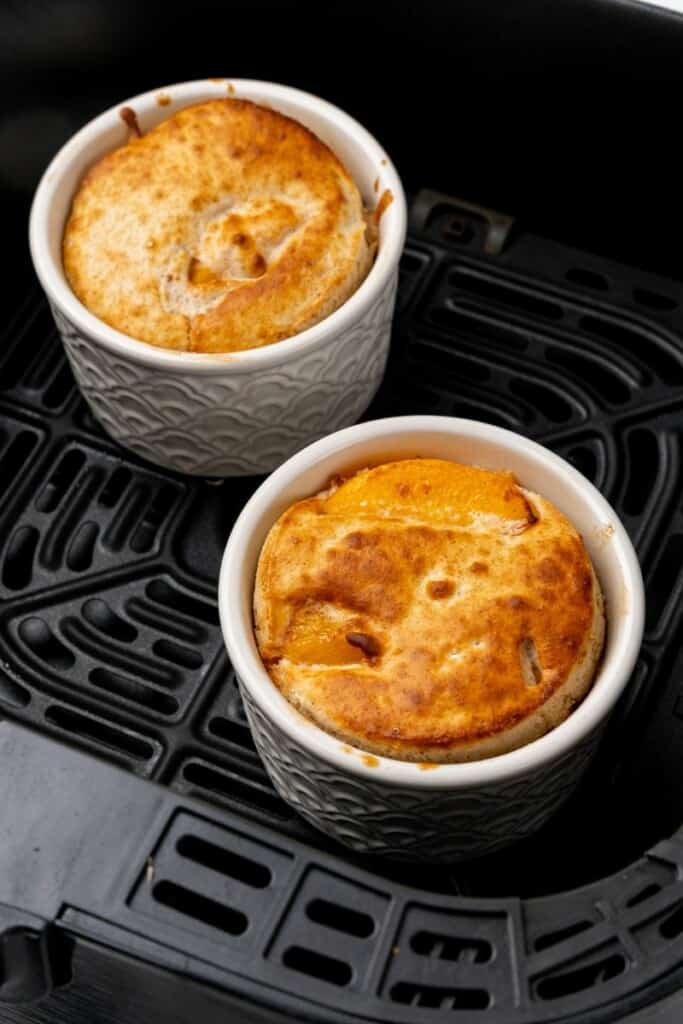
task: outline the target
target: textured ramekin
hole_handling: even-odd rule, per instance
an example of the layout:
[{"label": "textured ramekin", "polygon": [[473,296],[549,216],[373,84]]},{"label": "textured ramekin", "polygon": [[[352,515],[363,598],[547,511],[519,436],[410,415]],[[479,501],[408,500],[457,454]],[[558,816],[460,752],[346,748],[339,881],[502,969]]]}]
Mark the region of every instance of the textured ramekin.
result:
[{"label": "textured ramekin", "polygon": [[[77,381],[92,412],[112,437],[151,462],[182,472],[205,476],[228,476],[267,472],[320,435],[355,422],[371,401],[381,381],[388,351],[399,261],[405,237],[406,203],[399,177],[383,149],[361,125],[333,105],[308,93],[271,83],[245,80],[204,80],[165,87],[125,100],[90,122],[65,144],[46,170],[36,192],[30,218],[30,248],[35,269],[49,301]],[[223,355],[187,353],[157,348],[116,331],[89,312],[71,291],[63,270],[61,254],[62,235],[75,190],[85,170],[102,155],[125,142],[128,132],[118,113],[123,105],[134,109],[143,133],[186,105],[229,94],[267,104],[305,124],[333,149],[353,176],[368,204],[373,205],[386,188],[394,197],[381,219],[379,251],[372,269],[355,293],[337,310],[315,326],[272,346]]]},{"label": "textured ramekin", "polygon": [[[641,642],[644,612],[643,580],[633,547],[615,512],[590,482],[564,460],[539,445],[512,432],[483,423],[446,417],[414,416],[368,422],[333,434],[298,453],[269,477],[253,495],[234,526],[223,557],[219,585],[219,608],[225,643],[239,682],[255,743],[277,790],[308,821],[352,848],[405,858],[455,860],[491,852],[536,831],[573,791],[589,763],[612,708],[628,682]],[[568,718],[551,732],[520,749],[487,760],[422,769],[418,764],[386,758],[363,759],[363,751],[352,750],[302,716],[287,702],[262,666],[253,632],[252,601],[255,571],[262,544],[273,522],[288,505],[323,488],[332,475],[393,459],[415,456],[443,457],[490,468],[511,470],[523,485],[552,501],[578,527],[593,561],[606,598],[607,632],[605,651],[592,690]]]}]

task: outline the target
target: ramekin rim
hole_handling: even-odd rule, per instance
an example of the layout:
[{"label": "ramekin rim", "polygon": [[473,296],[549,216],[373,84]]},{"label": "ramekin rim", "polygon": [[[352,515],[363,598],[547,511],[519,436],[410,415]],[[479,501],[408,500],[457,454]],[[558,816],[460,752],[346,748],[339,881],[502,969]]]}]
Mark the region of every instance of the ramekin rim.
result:
[{"label": "ramekin rim", "polygon": [[[595,486],[566,461],[543,446],[508,429],[477,421],[444,416],[404,416],[369,421],[337,431],[299,451],[270,475],[251,496],[234,525],[223,554],[218,585],[218,606],[224,641],[235,672],[262,713],[293,740],[334,768],[378,785],[435,790],[469,789],[510,780],[558,760],[592,734],[606,719],[629,681],[641,644],[644,622],[644,587],[640,566],[629,536],[615,511]],[[585,698],[566,720],[540,738],[513,751],[494,757],[465,763],[441,764],[433,771],[423,771],[417,763],[373,755],[371,763],[367,763],[367,751],[341,742],[295,710],[273,683],[259,659],[253,658],[246,639],[254,624],[242,621],[238,598],[240,583],[244,568],[239,559],[254,523],[260,521],[260,509],[268,504],[285,486],[324,457],[344,450],[349,443],[385,436],[388,442],[397,434],[440,432],[489,439],[535,456],[569,479],[570,483],[585,495],[614,528],[609,542],[617,547],[617,558],[629,594],[618,651],[613,653],[610,664],[601,668],[599,687],[593,686]]]},{"label": "ramekin rim", "polygon": [[[44,172],[34,194],[29,221],[29,243],[34,269],[48,298],[65,318],[92,341],[116,355],[145,366],[195,375],[244,374],[280,365],[324,346],[355,325],[389,284],[398,266],[406,234],[407,208],[403,187],[394,165],[380,143],[354,118],[332,103],[303,90],[263,80],[231,78],[222,80],[202,79],[161,86],[120,101],[90,120],[68,139],[55,155]],[[387,228],[374,263],[364,281],[338,309],[310,328],[274,344],[233,353],[188,353],[154,346],[129,336],[109,326],[87,309],[70,289],[50,251],[48,243],[48,219],[57,181],[93,137],[118,121],[120,108],[127,105],[144,111],[156,105],[158,96],[166,92],[182,102],[225,95],[225,82],[233,85],[236,95],[263,101],[287,99],[324,116],[329,123],[360,143],[393,195],[393,201],[383,215]]]}]

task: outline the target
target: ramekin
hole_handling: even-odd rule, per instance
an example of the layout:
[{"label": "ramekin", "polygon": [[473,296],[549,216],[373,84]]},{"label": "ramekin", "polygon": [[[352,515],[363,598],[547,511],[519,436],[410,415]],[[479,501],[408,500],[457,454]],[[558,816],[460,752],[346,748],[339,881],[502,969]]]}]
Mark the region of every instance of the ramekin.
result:
[{"label": "ramekin", "polygon": [[[630,540],[612,508],[591,483],[561,457],[513,432],[480,422],[447,417],[415,416],[372,421],[349,428],[316,442],[287,461],[258,488],[238,518],[225,549],[219,580],[219,610],[225,644],[238,680],[255,743],[275,787],[284,799],[313,825],[356,850],[396,857],[454,861],[488,853],[537,831],[573,791],[592,758],[611,711],[628,682],[642,641],[645,593],[639,564]],[[523,485],[552,501],[578,528],[592,559],[606,598],[607,633],[605,650],[593,686],[583,701],[564,722],[544,736],[512,752],[476,762],[440,765],[426,771],[417,764],[383,757],[364,758],[364,751],[347,747],[297,712],[274,685],[261,662],[253,633],[252,598],[258,556],[269,529],[280,514],[295,501],[320,491],[332,476],[393,459],[417,456],[446,458],[490,468],[511,470]]]},{"label": "ramekin", "polygon": [[[29,235],[33,265],[50,304],[76,379],[94,416],[115,440],[153,463],[185,473],[213,477],[264,473],[322,434],[355,422],[371,401],[381,381],[387,357],[399,262],[406,231],[406,203],[399,176],[381,146],[360,124],[332,104],[305,92],[264,81],[212,79],[167,86],[124,100],[87,124],[65,144],[49,165],[37,188],[31,211]],[[372,206],[387,188],[394,199],[381,217],[378,255],[366,279],[343,305],[317,325],[272,346],[226,354],[196,354],[158,348],[125,335],[102,322],[77,299],[66,280],[61,257],[62,235],[75,190],[86,169],[104,154],[125,142],[128,130],[119,116],[122,105],[134,109],[143,133],[185,106],[225,95],[251,99],[298,119],[331,147],[352,174],[367,204]]]}]

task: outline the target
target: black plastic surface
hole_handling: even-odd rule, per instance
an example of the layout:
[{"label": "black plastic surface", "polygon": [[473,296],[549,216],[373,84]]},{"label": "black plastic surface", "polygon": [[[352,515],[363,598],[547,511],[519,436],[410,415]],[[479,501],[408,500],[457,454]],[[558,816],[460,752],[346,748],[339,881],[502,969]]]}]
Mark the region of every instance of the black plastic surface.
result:
[{"label": "black plastic surface", "polygon": [[367,417],[420,412],[473,416],[503,424],[550,444],[595,481],[619,511],[640,552],[648,590],[648,626],[642,657],[603,748],[576,798],[537,837],[496,857],[449,869],[409,867],[349,855],[300,822],[272,790],[253,748],[218,628],[214,594],[220,554],[235,515],[257,480],[226,481],[219,487],[157,471],[119,450],[91,419],[72,382],[45,306],[34,288],[20,301],[0,343],[0,479],[9,481],[0,510],[0,704],[6,717],[48,737],[0,723],[0,900],[77,935],[198,977],[288,1013],[330,1020],[438,1021],[461,1009],[464,1019],[549,1021],[580,1013],[585,1021],[615,1019],[651,998],[655,978],[665,990],[683,959],[683,844],[662,840],[682,821],[683,799],[678,774],[683,742],[679,633],[683,542],[680,472],[683,355],[680,286],[566,248],[513,226],[501,253],[484,255],[489,221],[443,196],[423,195],[414,204],[411,236],[402,265],[399,308],[386,381]]},{"label": "black plastic surface", "polygon": [[50,994],[54,989],[68,982],[71,976],[70,967],[71,944],[42,919],[17,908],[0,904],[0,1003],[13,1004],[35,1003]]}]

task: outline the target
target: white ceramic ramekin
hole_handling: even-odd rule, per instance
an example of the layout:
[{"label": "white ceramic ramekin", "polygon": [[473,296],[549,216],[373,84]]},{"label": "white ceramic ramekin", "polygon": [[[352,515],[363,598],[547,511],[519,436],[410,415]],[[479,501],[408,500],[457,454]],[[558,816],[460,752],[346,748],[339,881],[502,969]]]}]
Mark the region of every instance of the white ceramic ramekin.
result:
[{"label": "white ceramic ramekin", "polygon": [[[357,121],[324,100],[295,89],[261,81],[213,79],[168,86],[125,100],[86,125],[60,150],[47,169],[36,191],[30,218],[30,245],[34,267],[49,301],[77,381],[95,417],[112,437],[144,458],[168,468],[203,476],[229,476],[266,472],[324,433],[354,423],[367,407],[381,382],[389,345],[398,268],[406,231],[406,205],[402,186],[393,165],[377,141]],[[394,199],[381,217],[379,250],[375,263],[361,286],[341,307],[317,325],[272,346],[223,355],[195,354],[157,348],[113,330],[87,310],[71,291],[62,266],[61,241],[74,192],[85,170],[102,155],[127,141],[127,129],[119,116],[122,105],[134,109],[143,133],[184,106],[226,94],[265,103],[305,124],[333,149],[355,179],[367,204],[372,207],[387,188]]]},{"label": "white ceramic ramekin", "polygon": [[[260,485],[236,522],[225,551],[219,580],[219,608],[225,643],[239,682],[256,745],[278,793],[311,823],[352,848],[404,858],[456,860],[490,852],[536,831],[572,792],[587,767],[612,708],[628,682],[641,642],[644,612],[643,580],[633,547],[615,512],[590,482],[565,461],[539,445],[512,432],[480,422],[444,417],[417,416],[371,421],[328,436],[295,455]],[[540,739],[510,753],[476,762],[438,766],[426,771],[413,763],[386,758],[363,759],[363,752],[344,745],[298,713],[272,683],[260,660],[252,627],[252,599],[255,571],[260,550],[273,521],[291,504],[324,488],[332,475],[397,458],[436,456],[490,468],[511,470],[524,486],[545,496],[570,518],[582,535],[605,593],[608,626],[605,651],[592,690],[566,721]]]}]

